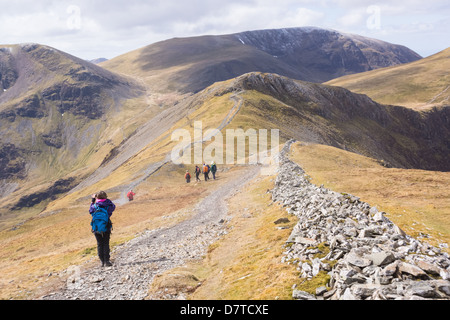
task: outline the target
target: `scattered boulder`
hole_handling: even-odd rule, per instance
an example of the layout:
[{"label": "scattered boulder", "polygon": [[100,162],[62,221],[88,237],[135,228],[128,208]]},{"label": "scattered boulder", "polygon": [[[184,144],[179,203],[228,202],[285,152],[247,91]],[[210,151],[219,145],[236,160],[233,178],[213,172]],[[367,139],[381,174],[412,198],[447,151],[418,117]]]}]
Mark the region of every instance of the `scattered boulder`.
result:
[{"label": "scattered boulder", "polygon": [[281,218],[277,219],[275,222],[274,220],[274,224],[275,224],[289,223],[290,222],[288,218]]}]

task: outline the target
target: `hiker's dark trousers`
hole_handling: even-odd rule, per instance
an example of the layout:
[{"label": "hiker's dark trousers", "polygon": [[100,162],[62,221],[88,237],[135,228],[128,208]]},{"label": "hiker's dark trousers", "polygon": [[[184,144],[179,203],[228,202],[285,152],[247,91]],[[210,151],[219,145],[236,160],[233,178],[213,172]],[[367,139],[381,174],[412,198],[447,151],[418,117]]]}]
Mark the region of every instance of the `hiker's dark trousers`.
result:
[{"label": "hiker's dark trousers", "polygon": [[107,263],[110,259],[110,244],[109,246],[111,231],[109,231],[102,234],[100,234],[94,233],[97,241],[97,247],[98,255],[102,263]]}]

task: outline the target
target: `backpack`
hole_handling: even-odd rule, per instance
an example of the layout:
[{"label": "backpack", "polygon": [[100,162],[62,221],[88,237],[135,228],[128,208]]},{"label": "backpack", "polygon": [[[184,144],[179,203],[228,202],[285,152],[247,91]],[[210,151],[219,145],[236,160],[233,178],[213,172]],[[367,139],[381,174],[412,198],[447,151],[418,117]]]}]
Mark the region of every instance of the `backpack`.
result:
[{"label": "backpack", "polygon": [[109,219],[109,215],[106,207],[99,206],[95,203],[95,207],[96,211],[92,214],[92,219],[91,224],[92,228],[92,232],[99,234],[101,234],[108,231],[110,224]]},{"label": "backpack", "polygon": [[206,166],[203,167],[203,172],[206,173],[210,172],[209,171],[208,167]]}]

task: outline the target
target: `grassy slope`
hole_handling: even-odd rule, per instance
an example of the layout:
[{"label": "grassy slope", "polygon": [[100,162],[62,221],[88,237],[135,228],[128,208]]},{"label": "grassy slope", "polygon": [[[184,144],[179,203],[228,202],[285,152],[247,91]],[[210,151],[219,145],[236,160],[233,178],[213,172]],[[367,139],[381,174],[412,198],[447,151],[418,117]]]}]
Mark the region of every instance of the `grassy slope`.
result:
[{"label": "grassy slope", "polygon": [[[65,147],[59,150],[49,147],[38,141],[39,145],[28,146],[26,142],[22,147],[34,150],[39,148],[44,151],[39,153],[33,159],[37,166],[31,170],[30,178],[25,181],[21,181],[21,190],[10,195],[2,203],[2,207],[16,203],[21,196],[44,190],[57,180],[68,176],[77,177],[82,177],[97,168],[112,149],[117,146],[137,128],[146,116],[150,116],[155,112],[154,108],[150,107],[140,97],[124,102],[120,113],[115,113],[113,117],[104,121],[98,120],[86,121],[70,114],[66,115],[63,124],[67,130],[71,130],[72,138],[79,140],[92,141],[77,150]],[[12,213],[17,219],[10,219],[11,212],[3,210],[0,225],[0,229],[6,228],[36,215],[36,210],[24,208],[19,215]],[[34,125],[37,131],[41,128],[38,123],[46,120],[39,120]],[[130,112],[142,117],[130,117]],[[40,204],[41,211],[48,202]],[[83,134],[79,133],[84,130]]]},{"label": "grassy slope", "polygon": [[158,92],[163,97],[200,91],[216,82],[230,79],[247,72],[257,71],[276,72],[293,77],[297,75],[290,66],[268,54],[251,46],[244,46],[232,36],[202,36],[204,37],[180,38],[162,41],[122,55],[99,64],[104,68],[116,72],[141,78],[154,92]]},{"label": "grassy slope", "polygon": [[[29,118],[17,116],[16,121],[7,124],[7,135],[30,159],[28,179],[15,181],[20,185],[20,189],[3,200],[0,209],[0,230],[32,217],[46,206],[45,202],[37,209],[23,209],[18,216],[16,212],[8,212],[6,206],[15,204],[21,196],[44,190],[57,180],[71,176],[79,178],[98,167],[110,150],[118,145],[140,125],[145,118],[159,112],[159,106],[150,106],[142,95],[132,98],[116,98],[121,94],[112,92],[106,85],[99,99],[106,110],[104,119],[92,119],[67,112],[63,115],[58,111],[59,101],[46,101],[42,111],[47,115],[42,118]],[[100,78],[120,82],[115,88],[129,95],[134,95],[130,92],[142,90],[132,84],[129,89],[123,89],[128,81],[133,82],[127,78],[122,78],[105,70],[99,70],[99,68],[77,58],[45,46],[36,45],[32,52],[25,52],[14,45],[21,75],[15,86],[10,89],[14,98],[2,103],[0,109],[4,110],[12,107],[26,97],[35,94],[41,95],[43,91],[63,83],[82,87],[91,85],[96,86],[100,85]],[[55,131],[65,143],[60,149],[46,145],[40,135]],[[84,81],[76,79],[86,74],[94,79]],[[9,219],[14,215],[18,219]]]},{"label": "grassy slope", "polygon": [[371,205],[387,213],[387,217],[411,236],[429,235],[428,241],[435,245],[442,243],[450,243],[450,193],[448,189],[450,182],[450,173],[420,170],[387,168],[383,167],[375,160],[328,146],[320,145],[303,145],[298,143],[293,146],[291,158],[302,166],[317,186],[322,184],[326,187],[339,192],[343,192],[355,195]]},{"label": "grassy slope", "polygon": [[380,103],[405,106],[417,109],[424,109],[432,106],[449,105],[450,89],[450,76],[448,72],[450,68],[450,47],[448,49],[426,58],[410,63],[392,67],[375,70],[358,74],[346,76],[329,81],[325,84],[344,87],[354,92],[366,94],[374,100]]}]

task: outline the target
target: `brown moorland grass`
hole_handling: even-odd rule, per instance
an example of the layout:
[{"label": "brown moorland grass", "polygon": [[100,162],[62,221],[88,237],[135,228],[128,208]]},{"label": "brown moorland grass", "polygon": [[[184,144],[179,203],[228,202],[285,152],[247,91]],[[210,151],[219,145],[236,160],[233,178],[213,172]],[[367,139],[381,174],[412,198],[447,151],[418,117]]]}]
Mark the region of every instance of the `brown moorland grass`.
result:
[{"label": "brown moorland grass", "polygon": [[[217,242],[210,246],[207,256],[199,263],[191,263],[185,266],[171,270],[156,279],[149,291],[154,294],[163,289],[174,289],[190,293],[187,298],[198,300],[249,300],[292,299],[292,285],[299,281],[295,266],[280,262],[284,250],[283,246],[297,220],[294,216],[289,216],[285,209],[271,201],[271,194],[266,191],[273,188],[274,176],[260,176],[253,181],[228,201],[228,213],[232,218],[228,226],[228,233]],[[289,218],[289,222],[277,225],[273,222],[281,218]],[[176,284],[172,279],[178,279]]]},{"label": "brown moorland grass", "polygon": [[418,110],[424,110],[434,106],[448,105],[450,93],[450,77],[448,72],[450,64],[450,48],[447,49],[428,57],[413,62],[346,76],[331,80],[325,84],[344,87],[354,92],[365,94],[378,102],[385,104],[392,104],[405,106]]},{"label": "brown moorland grass", "polygon": [[438,245],[442,243],[450,244],[450,192],[448,188],[450,184],[450,172],[441,172],[407,169],[387,168],[383,166],[376,160],[328,146],[320,145],[309,145],[297,143],[292,146],[291,159],[299,164],[311,178],[312,182],[318,185],[322,184],[326,187],[338,192],[347,193],[360,197],[364,201],[387,213],[386,216],[411,236],[421,238],[433,245]]}]

